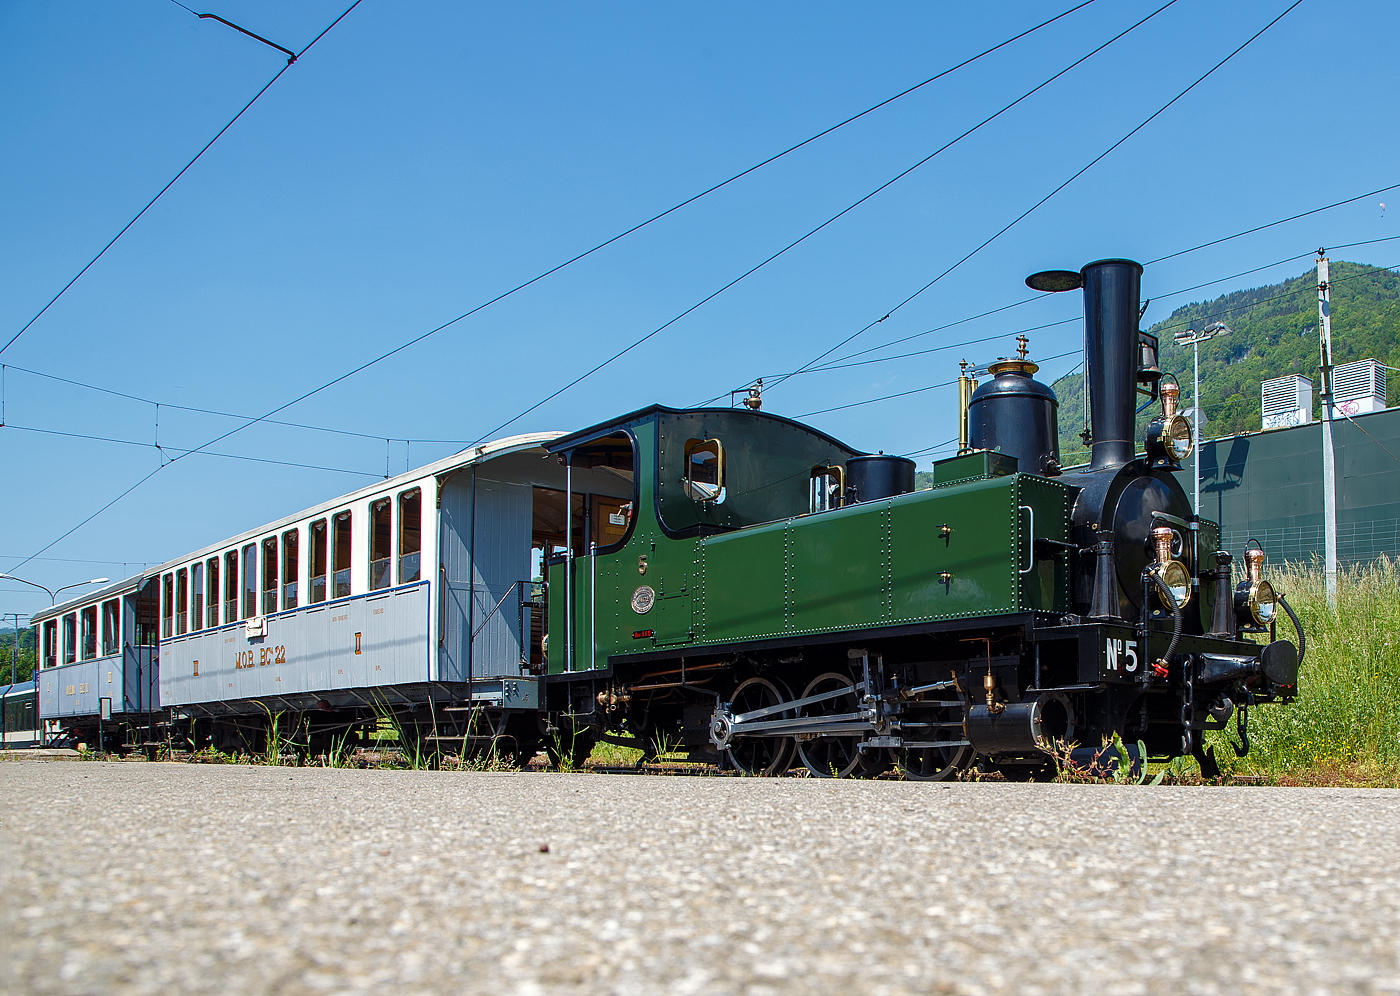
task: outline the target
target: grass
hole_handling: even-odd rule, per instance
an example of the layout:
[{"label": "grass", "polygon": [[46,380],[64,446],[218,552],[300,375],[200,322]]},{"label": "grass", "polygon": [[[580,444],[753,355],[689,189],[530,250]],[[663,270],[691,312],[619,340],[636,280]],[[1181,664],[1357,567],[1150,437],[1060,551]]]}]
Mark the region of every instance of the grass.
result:
[{"label": "grass", "polygon": [[[1300,785],[1366,785],[1400,787],[1400,570],[1394,562],[1383,560],[1339,572],[1336,610],[1329,609],[1321,567],[1290,565],[1272,570],[1269,578],[1301,619],[1308,645],[1299,680],[1299,695],[1290,705],[1257,707],[1249,715],[1250,753],[1238,759],[1231,745],[1237,741],[1232,721],[1229,730],[1209,733],[1206,743],[1214,746],[1223,774],[1260,776],[1269,783]],[[1278,625],[1279,638],[1297,639],[1285,616]]]}]

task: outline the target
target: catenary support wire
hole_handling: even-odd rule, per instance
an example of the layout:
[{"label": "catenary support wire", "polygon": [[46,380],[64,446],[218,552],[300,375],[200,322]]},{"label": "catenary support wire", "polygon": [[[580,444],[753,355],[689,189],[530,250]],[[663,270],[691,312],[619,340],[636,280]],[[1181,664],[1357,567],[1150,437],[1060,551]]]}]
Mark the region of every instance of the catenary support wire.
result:
[{"label": "catenary support wire", "polygon": [[303,55],[362,1],[356,0],[353,4],[272,77],[215,135],[175,176],[171,178],[109,242],[51,298],[48,303],[0,348],[1,354],[12,345],[75,283],[154,205],[156,201],[188,171],[204,154],[287,70],[296,59]]},{"label": "catenary support wire", "polygon": [[824,358],[883,321],[929,289],[1000,237],[1068,186],[1189,93],[1304,1],[1295,0],[1287,8],[1122,137],[989,238],[900,302],[885,315],[852,334],[799,368],[799,372]]}]

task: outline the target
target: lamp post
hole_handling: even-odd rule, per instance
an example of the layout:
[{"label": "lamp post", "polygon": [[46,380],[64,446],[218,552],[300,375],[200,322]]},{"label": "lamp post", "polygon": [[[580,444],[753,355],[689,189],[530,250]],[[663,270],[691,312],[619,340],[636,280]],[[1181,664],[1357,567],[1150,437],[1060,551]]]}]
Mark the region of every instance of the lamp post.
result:
[{"label": "lamp post", "polygon": [[18,647],[19,640],[18,621],[20,617],[28,617],[27,613],[5,613],[0,619],[9,618],[14,619],[10,676],[10,684],[17,683]]},{"label": "lamp post", "polygon": [[51,591],[45,586],[5,573],[0,573],[0,579],[7,579],[30,585],[45,591],[51,595],[51,606],[56,604],[56,595],[62,591],[91,584],[108,583],[110,579],[104,577],[67,585]]},{"label": "lamp post", "polygon": [[1193,409],[1192,428],[1195,435],[1194,508],[1196,516],[1200,515],[1200,474],[1201,444],[1200,427],[1203,421],[1203,411],[1199,397],[1199,344],[1219,336],[1228,335],[1232,331],[1225,323],[1213,322],[1198,333],[1193,328],[1177,334],[1173,341],[1180,346],[1190,345],[1193,349],[1193,393],[1192,397]]}]

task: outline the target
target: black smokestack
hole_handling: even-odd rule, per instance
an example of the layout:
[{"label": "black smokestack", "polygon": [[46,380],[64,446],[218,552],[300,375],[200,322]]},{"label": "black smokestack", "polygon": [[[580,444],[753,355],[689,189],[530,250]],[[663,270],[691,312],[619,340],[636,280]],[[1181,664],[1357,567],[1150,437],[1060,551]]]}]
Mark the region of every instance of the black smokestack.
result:
[{"label": "black smokestack", "polygon": [[1085,324],[1085,351],[1092,418],[1091,469],[1119,467],[1134,460],[1136,446],[1134,438],[1138,351],[1138,329],[1141,265],[1131,260],[1109,259],[1088,264],[1082,270]]}]

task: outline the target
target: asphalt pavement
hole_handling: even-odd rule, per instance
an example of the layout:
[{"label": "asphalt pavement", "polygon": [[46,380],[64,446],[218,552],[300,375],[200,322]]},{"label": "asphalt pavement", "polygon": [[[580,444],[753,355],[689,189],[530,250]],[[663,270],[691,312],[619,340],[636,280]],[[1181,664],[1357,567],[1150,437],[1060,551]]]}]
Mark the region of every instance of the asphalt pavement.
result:
[{"label": "asphalt pavement", "polygon": [[38,761],[0,764],[0,992],[50,994],[639,994],[1113,994],[1400,993],[1400,792],[1380,790],[961,784],[523,773],[416,772]]}]

